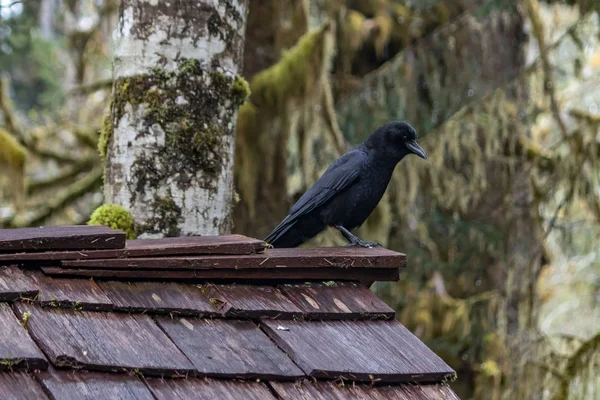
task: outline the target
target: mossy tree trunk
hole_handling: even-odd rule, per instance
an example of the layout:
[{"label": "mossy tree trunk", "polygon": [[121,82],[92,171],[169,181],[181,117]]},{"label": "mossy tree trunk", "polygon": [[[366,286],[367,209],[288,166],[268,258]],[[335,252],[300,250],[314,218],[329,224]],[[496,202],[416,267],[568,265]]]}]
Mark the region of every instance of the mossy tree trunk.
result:
[{"label": "mossy tree trunk", "polygon": [[114,80],[111,113],[105,125],[99,151],[106,157],[105,202],[122,205],[132,212],[140,237],[153,237],[220,234],[230,232],[232,224],[231,213],[233,186],[233,157],[237,111],[248,95],[248,84],[240,77],[248,4],[247,0],[206,0],[198,1],[176,0],[168,3],[154,0],[123,0],[120,7],[113,70]]}]

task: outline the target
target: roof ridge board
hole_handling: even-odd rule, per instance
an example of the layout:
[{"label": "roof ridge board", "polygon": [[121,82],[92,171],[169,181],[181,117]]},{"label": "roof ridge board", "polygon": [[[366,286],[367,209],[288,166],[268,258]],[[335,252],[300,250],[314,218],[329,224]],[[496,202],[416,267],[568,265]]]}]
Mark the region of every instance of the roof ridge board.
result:
[{"label": "roof ridge board", "polygon": [[163,281],[176,282],[180,281],[198,283],[210,282],[229,283],[238,283],[247,282],[251,284],[279,284],[288,282],[327,281],[337,280],[342,281],[398,281],[400,269],[394,268],[294,268],[224,269],[190,269],[186,270],[164,269],[128,269],[76,268],[47,266],[49,267],[40,267],[45,274],[52,276],[58,276],[81,277],[116,280],[132,280]]},{"label": "roof ridge board", "polygon": [[366,269],[375,268],[402,268],[406,266],[406,258],[405,254],[382,248],[372,249],[361,249],[332,247],[328,248],[280,249],[270,249],[260,254],[230,255],[213,255],[121,258],[65,260],[61,262],[63,267],[98,268],[137,269],[237,269],[298,268],[340,268],[349,269],[362,268]]},{"label": "roof ridge board", "polygon": [[128,240],[123,248],[115,249],[86,250],[82,249],[59,251],[48,251],[5,253],[0,252],[0,264],[18,261],[26,262],[31,261],[54,261],[88,259],[102,259],[146,257],[158,257],[184,255],[202,256],[211,254],[216,255],[239,255],[260,253],[264,252],[266,245],[263,241],[241,235],[220,235],[218,236],[205,236],[179,237],[156,239],[140,239]]}]

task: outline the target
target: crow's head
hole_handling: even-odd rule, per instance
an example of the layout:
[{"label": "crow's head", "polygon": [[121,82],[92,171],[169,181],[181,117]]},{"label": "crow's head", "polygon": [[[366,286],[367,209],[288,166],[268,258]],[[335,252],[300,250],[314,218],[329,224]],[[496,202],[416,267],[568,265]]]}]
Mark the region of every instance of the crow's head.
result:
[{"label": "crow's head", "polygon": [[367,146],[376,148],[380,151],[391,154],[400,159],[406,155],[413,153],[426,160],[426,154],[422,148],[418,145],[418,136],[415,129],[409,123],[402,121],[393,121],[378,128],[367,141]]}]

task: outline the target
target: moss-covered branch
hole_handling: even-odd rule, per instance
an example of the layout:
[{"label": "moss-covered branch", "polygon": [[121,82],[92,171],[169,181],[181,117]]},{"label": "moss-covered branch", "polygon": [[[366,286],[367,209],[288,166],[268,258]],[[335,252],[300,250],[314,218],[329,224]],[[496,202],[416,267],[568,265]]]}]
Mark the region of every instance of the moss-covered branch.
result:
[{"label": "moss-covered branch", "polygon": [[26,227],[43,225],[47,220],[73,203],[73,202],[87,194],[91,193],[101,187],[103,172],[102,168],[96,168],[86,175],[85,177],[71,185],[62,193],[55,198],[48,201],[46,206],[29,218],[11,221],[11,227]]},{"label": "moss-covered branch", "polygon": [[561,115],[560,108],[556,96],[556,86],[553,69],[550,63],[548,49],[546,42],[543,22],[539,10],[539,5],[537,0],[525,0],[525,7],[533,28],[533,33],[538,44],[544,77],[544,89],[550,99],[551,109],[558,126],[564,138],[568,137],[568,131]]}]

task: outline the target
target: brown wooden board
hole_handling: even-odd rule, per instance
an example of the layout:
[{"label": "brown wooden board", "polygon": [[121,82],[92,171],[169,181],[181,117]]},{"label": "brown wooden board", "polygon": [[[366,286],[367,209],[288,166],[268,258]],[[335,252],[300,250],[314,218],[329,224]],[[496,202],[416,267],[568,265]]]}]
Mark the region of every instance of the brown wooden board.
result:
[{"label": "brown wooden board", "polygon": [[206,378],[203,379],[193,378],[191,379],[148,379],[147,384],[152,390],[155,397],[159,400],[187,400],[191,399],[198,400],[237,400],[241,399],[248,400],[267,400],[275,398],[265,384],[254,382],[243,382],[231,380],[217,380]]},{"label": "brown wooden board", "polygon": [[38,293],[38,286],[16,266],[0,266],[0,301],[13,301],[22,298],[35,298]]},{"label": "brown wooden board", "polygon": [[280,321],[265,320],[261,324],[269,335],[303,370],[306,374],[316,377],[333,379],[339,377],[359,381],[406,382],[441,382],[445,377],[455,374],[453,370],[424,344],[397,321]]},{"label": "brown wooden board", "polygon": [[269,382],[270,385],[281,399],[286,400],[298,399],[309,400],[357,400],[361,399],[386,400],[390,399],[405,400],[460,400],[452,390],[446,385],[441,384],[427,385],[374,386],[361,384],[357,385],[349,384],[339,387],[336,383],[325,381],[321,381],[317,383],[302,381],[297,383],[279,382]]},{"label": "brown wooden board", "polygon": [[52,278],[36,270],[25,270],[25,275],[33,281],[39,287],[39,293],[35,300],[35,302],[43,306],[69,308],[76,310],[111,310],[113,307],[111,300],[107,297],[95,282],[89,279],[70,279]]},{"label": "brown wooden board", "polygon": [[139,269],[268,269],[299,268],[338,268],[343,269],[366,268],[387,268],[396,269],[406,266],[406,255],[383,248],[331,247],[329,248],[295,248],[269,249],[260,254],[240,255],[179,256],[166,258],[157,257],[145,258],[78,260],[68,260],[61,262],[64,267],[94,268]]},{"label": "brown wooden board", "polygon": [[83,367],[91,370],[110,371],[136,371],[150,375],[170,375],[183,374],[193,370],[193,366],[160,329],[149,316],[66,310],[55,308],[41,308],[32,304],[15,303],[20,316],[26,312],[32,312],[27,326],[29,332],[56,367]]},{"label": "brown wooden board", "polygon": [[4,229],[0,229],[0,252],[45,251],[51,250],[104,249],[125,248],[126,233],[102,226],[82,226],[54,226],[34,228]]},{"label": "brown wooden board", "polygon": [[189,315],[208,316],[219,315],[220,311],[212,304],[197,285],[171,282],[167,283],[157,282],[132,282],[109,281],[97,283],[114,304],[117,310],[133,312],[170,313]]},{"label": "brown wooden board", "polygon": [[123,399],[132,400],[154,400],[150,391],[142,381],[138,378],[124,374],[116,374],[95,372],[91,372],[83,370],[67,371],[60,371],[52,368],[40,374],[36,377],[54,399],[67,400]]},{"label": "brown wooden board", "polygon": [[6,303],[0,303],[0,332],[1,336],[0,345],[0,370],[15,369],[26,369],[30,370],[41,369],[46,369],[48,365],[47,361],[26,330],[19,322],[10,306]]},{"label": "brown wooden board", "polygon": [[218,236],[177,237],[158,239],[146,239],[130,240],[126,242],[126,248],[120,249],[65,251],[27,252],[4,254],[0,253],[0,263],[20,261],[51,261],[89,259],[141,257],[185,255],[222,254],[248,254],[261,253],[265,247],[265,243],[259,240],[239,235],[223,235]]},{"label": "brown wooden board", "polygon": [[91,277],[113,279],[129,278],[134,279],[180,279],[190,281],[198,281],[220,279],[226,280],[269,281],[280,283],[282,281],[360,281],[364,280],[381,281],[397,281],[399,277],[399,270],[390,268],[351,268],[347,269],[337,268],[280,268],[231,270],[227,269],[217,270],[145,270],[139,269],[135,270],[127,269],[90,269],[51,267],[41,267],[46,274],[54,276],[68,276]]},{"label": "brown wooden board", "polygon": [[297,307],[276,288],[271,286],[261,286],[239,285],[205,285],[203,288],[209,301],[216,306],[227,317],[254,318],[270,318],[287,319],[298,317],[302,314],[301,310]]},{"label": "brown wooden board", "polygon": [[310,319],[392,319],[396,316],[394,310],[386,304],[365,286],[355,283],[330,282],[325,284],[314,283],[310,284],[288,284],[278,286],[282,293],[286,296],[302,311],[304,318]]},{"label": "brown wooden board", "polygon": [[47,400],[48,398],[42,389],[31,376],[23,372],[0,372],[0,399],[9,400]]},{"label": "brown wooden board", "polygon": [[180,319],[158,318],[157,322],[194,365],[202,376],[255,379],[292,379],[304,376],[302,372],[254,323],[249,321],[194,319],[178,318]]}]

